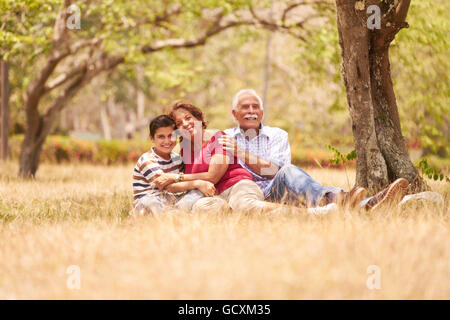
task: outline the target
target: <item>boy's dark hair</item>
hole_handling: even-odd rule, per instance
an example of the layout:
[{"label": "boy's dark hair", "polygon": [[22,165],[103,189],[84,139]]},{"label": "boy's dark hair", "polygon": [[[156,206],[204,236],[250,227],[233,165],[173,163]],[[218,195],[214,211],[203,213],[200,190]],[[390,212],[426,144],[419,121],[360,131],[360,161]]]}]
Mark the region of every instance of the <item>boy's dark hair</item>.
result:
[{"label": "boy's dark hair", "polygon": [[166,115],[160,115],[151,120],[149,127],[150,135],[153,139],[157,129],[158,129],[162,127],[167,127],[172,126],[175,130],[175,123],[173,119]]}]

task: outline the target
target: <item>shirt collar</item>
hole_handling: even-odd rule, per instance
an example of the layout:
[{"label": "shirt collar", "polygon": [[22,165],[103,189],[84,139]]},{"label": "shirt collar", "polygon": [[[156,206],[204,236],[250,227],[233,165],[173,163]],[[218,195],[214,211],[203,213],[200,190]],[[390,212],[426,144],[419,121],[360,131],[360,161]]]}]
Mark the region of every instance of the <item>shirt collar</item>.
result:
[{"label": "shirt collar", "polygon": [[167,162],[172,160],[174,156],[174,154],[172,151],[170,154],[170,159],[168,160],[165,159],[160,156],[156,153],[154,149],[156,147],[152,146],[154,147],[151,147],[151,154],[157,158],[157,159],[162,161]]}]

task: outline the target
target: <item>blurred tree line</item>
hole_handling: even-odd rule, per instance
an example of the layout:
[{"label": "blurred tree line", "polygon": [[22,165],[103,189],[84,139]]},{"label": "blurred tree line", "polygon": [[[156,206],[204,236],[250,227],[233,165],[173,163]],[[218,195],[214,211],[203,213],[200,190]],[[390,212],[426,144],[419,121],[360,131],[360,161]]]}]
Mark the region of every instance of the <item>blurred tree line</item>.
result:
[{"label": "blurred tree line", "polygon": [[[353,141],[350,119],[340,69],[340,58],[334,1],[187,1],[74,1],[80,7],[81,29],[65,30],[60,46],[79,44],[56,67],[46,83],[47,91],[39,101],[39,111],[44,116],[68,87],[78,80],[83,81],[81,94],[74,94],[56,114],[50,132],[66,134],[93,133],[106,138],[145,138],[148,133],[147,125],[150,118],[164,111],[174,99],[189,99],[206,111],[210,127],[222,129],[235,125],[230,112],[232,96],[240,89],[250,87],[266,95],[265,124],[281,127],[289,132],[293,147],[319,148],[331,144],[351,150]],[[401,46],[391,45],[392,74],[404,133],[410,146],[422,147],[425,152],[448,156],[450,129],[448,115],[450,94],[448,84],[449,48],[446,36],[450,27],[446,14],[450,8],[446,0],[430,1],[413,1],[408,16],[409,29],[399,34],[395,41],[401,42]],[[27,127],[26,105],[29,98],[27,91],[55,48],[55,22],[63,2],[55,0],[12,1],[0,0],[1,25],[0,30],[1,56],[10,63],[10,84],[11,134],[24,133]],[[94,74],[87,82],[74,77],[66,79],[64,75],[84,68],[85,74]],[[94,63],[119,56],[122,61],[112,68]],[[200,40],[202,32],[226,25],[229,20],[231,25]],[[166,42],[173,39],[185,40],[184,44]]]}]

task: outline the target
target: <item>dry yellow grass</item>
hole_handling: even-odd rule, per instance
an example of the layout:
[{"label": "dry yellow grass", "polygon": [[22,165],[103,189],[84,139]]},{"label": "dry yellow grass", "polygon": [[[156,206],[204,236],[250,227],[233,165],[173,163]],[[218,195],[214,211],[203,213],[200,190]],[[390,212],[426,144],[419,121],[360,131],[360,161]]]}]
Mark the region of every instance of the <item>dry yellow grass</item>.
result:
[{"label": "dry yellow grass", "polygon": [[[372,214],[340,212],[323,217],[299,215],[256,216],[239,214],[177,215],[132,218],[127,215],[131,204],[131,178],[132,166],[121,167],[41,165],[36,181],[21,181],[16,178],[17,167],[15,163],[5,163],[0,170],[0,299],[42,298],[47,299],[111,298],[190,299],[411,299],[450,299],[450,286],[449,185],[444,183],[431,183],[432,189],[445,195],[445,206],[441,208],[422,207],[418,209],[394,210]],[[344,171],[315,169],[309,171],[311,175],[324,184],[348,187]],[[365,284],[369,276],[367,269],[372,264],[381,269],[381,289],[370,290]],[[72,290],[67,287],[67,268],[72,265],[79,266],[81,274],[81,288]],[[350,172],[351,182],[355,172]]]}]

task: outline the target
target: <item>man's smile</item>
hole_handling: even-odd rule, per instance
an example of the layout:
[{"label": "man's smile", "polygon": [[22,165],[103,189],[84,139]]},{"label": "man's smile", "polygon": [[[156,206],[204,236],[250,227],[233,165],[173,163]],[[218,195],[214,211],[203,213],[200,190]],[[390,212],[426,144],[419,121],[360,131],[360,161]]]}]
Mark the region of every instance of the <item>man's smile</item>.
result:
[{"label": "man's smile", "polygon": [[257,120],[258,118],[259,117],[255,114],[248,114],[250,115],[246,115],[245,114],[244,119],[249,120]]}]

